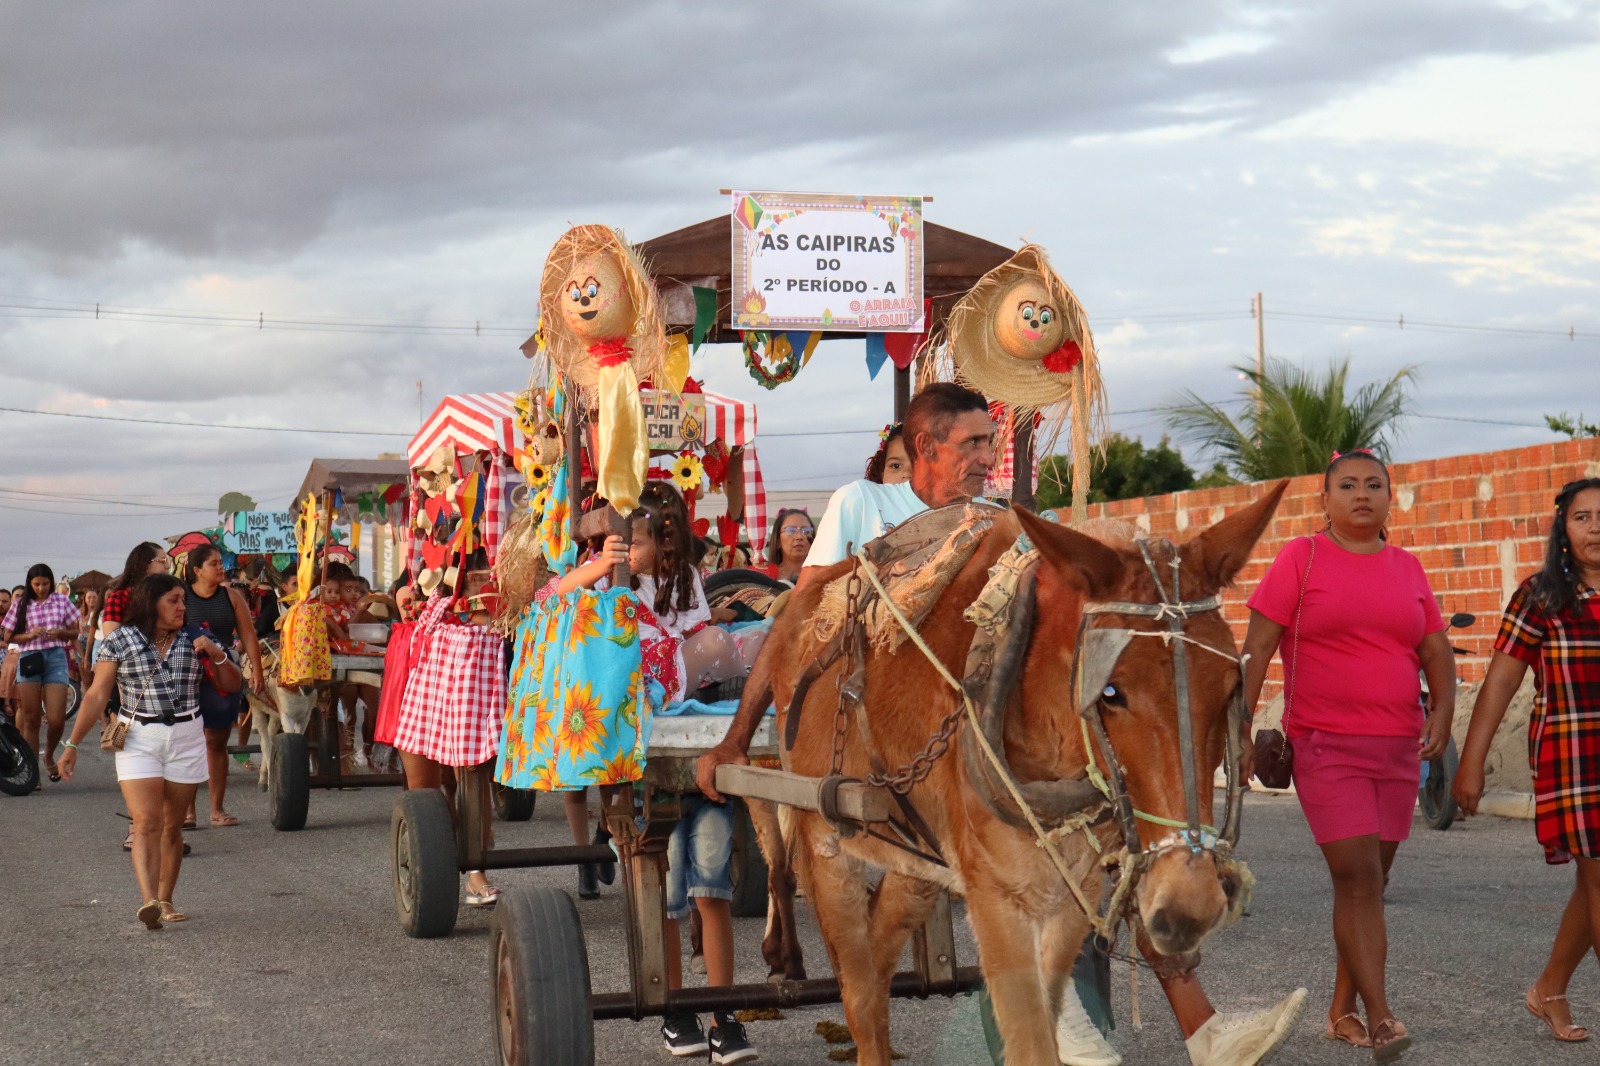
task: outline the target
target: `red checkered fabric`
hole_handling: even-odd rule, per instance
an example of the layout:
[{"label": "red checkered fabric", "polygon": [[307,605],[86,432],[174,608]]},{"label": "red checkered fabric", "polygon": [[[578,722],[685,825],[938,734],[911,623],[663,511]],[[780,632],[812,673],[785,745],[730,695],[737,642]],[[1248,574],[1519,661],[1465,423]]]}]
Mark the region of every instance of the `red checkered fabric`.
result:
[{"label": "red checkered fabric", "polygon": [[1569,862],[1574,855],[1600,859],[1600,723],[1600,593],[1584,587],[1570,609],[1552,619],[1534,598],[1531,577],[1518,588],[1505,610],[1494,649],[1533,667],[1538,694],[1529,720],[1529,750],[1535,800],[1535,829],[1550,864]]},{"label": "red checkered fabric", "polygon": [[745,525],[754,555],[759,558],[763,553],[768,533],[767,515],[768,511],[766,490],[754,447],[745,447],[742,464],[745,494]]},{"label": "red checkered fabric", "polygon": [[504,524],[504,477],[501,465],[497,458],[491,457],[484,482],[484,508],[481,535],[488,563],[491,567],[495,564],[499,542]]},{"label": "red checkered fabric", "polygon": [[[1014,477],[1014,453],[1011,412],[1005,405],[996,402],[989,405],[990,414],[997,426],[996,447],[996,461],[990,469],[982,495],[992,498],[1008,498],[1013,491]],[[1035,454],[1031,472],[1033,487],[1037,491],[1038,483],[1039,456]],[[1036,415],[1035,422],[1036,429],[1043,419]]]},{"label": "red checkered fabric", "polygon": [[436,594],[426,609],[414,637],[415,659],[403,694],[394,747],[452,767],[473,766],[494,758],[497,752],[506,700],[505,645],[502,638],[482,626],[458,623],[450,617],[450,597]]}]

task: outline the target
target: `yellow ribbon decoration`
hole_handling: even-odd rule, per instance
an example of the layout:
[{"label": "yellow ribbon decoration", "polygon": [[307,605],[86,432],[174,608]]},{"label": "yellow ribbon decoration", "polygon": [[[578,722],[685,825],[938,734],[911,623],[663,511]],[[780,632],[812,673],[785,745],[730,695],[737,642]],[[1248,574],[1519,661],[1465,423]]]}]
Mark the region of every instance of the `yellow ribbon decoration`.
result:
[{"label": "yellow ribbon decoration", "polygon": [[303,601],[308,597],[316,581],[316,545],[319,520],[315,494],[309,492],[296,521],[296,544],[299,558],[296,579],[296,587],[292,601]]},{"label": "yellow ribbon decoration", "polygon": [[690,350],[687,337],[682,334],[675,334],[668,337],[663,374],[665,387],[675,394],[681,394],[690,371]]},{"label": "yellow ribbon decoration", "polygon": [[618,513],[625,516],[635,510],[647,475],[649,457],[646,426],[637,378],[631,365],[625,360],[616,365],[598,368],[597,393],[599,418],[598,429],[597,490],[600,496],[609,501]]}]

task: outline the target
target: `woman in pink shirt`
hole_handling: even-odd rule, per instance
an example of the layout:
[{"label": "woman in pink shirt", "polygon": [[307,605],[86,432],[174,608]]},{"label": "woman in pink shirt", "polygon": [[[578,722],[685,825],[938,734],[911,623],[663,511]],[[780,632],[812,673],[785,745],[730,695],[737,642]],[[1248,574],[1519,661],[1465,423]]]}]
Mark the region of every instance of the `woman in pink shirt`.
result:
[{"label": "woman in pink shirt", "polygon": [[[1407,552],[1385,542],[1392,487],[1386,466],[1367,450],[1336,455],[1326,471],[1321,499],[1329,523],[1321,533],[1287,543],[1248,603],[1252,612],[1246,639],[1246,698],[1253,712],[1273,653],[1282,653],[1285,679],[1285,731],[1294,747],[1294,785],[1307,821],[1329,867],[1334,889],[1335,982],[1325,1035],[1361,1047],[1371,1046],[1376,1061],[1397,1059],[1411,1041],[1391,1012],[1384,992],[1387,940],[1383,904],[1384,883],[1400,842],[1409,835],[1422,761],[1440,753],[1448,739],[1454,711],[1454,659],[1444,634],[1445,625],[1419,562]],[[1427,673],[1432,701],[1425,716],[1420,703],[1419,667]],[[1366,1007],[1365,1025],[1357,1011],[1357,996]]]}]

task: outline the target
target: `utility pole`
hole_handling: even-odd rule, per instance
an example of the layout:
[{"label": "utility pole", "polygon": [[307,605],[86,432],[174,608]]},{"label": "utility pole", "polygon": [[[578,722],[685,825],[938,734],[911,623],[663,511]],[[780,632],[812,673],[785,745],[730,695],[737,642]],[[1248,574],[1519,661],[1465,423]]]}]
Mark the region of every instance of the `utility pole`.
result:
[{"label": "utility pole", "polygon": [[1254,297],[1253,312],[1256,324],[1256,367],[1258,379],[1264,375],[1264,310],[1262,293],[1258,292]]}]

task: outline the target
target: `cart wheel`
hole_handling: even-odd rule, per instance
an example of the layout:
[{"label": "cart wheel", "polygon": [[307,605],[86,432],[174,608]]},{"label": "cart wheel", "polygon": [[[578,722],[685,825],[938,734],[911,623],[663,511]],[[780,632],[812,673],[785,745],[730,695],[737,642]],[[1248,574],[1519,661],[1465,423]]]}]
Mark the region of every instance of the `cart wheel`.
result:
[{"label": "cart wheel", "polygon": [[306,737],[302,734],[284,732],[274,738],[270,755],[269,786],[269,812],[271,824],[279,831],[297,831],[305,827],[309,806],[310,778],[309,755]]},{"label": "cart wheel", "polygon": [[0,792],[15,796],[24,796],[33,792],[39,783],[39,764],[36,754],[20,733],[8,720],[0,716]]},{"label": "cart wheel", "polygon": [[394,898],[400,923],[406,934],[416,939],[449,936],[456,923],[459,904],[460,881],[456,859],[456,841],[445,794],[435,789],[404,792],[394,807],[391,824]]},{"label": "cart wheel", "polygon": [[733,842],[730,868],[733,891],[731,910],[734,917],[767,917],[769,901],[769,870],[758,841],[747,806],[743,799],[732,799]]},{"label": "cart wheel", "polygon": [[491,927],[491,957],[498,1064],[506,1066],[594,1066],[593,1023],[590,1006],[590,973],[580,920],[570,895],[555,889],[542,887],[509,891],[498,901]]},{"label": "cart wheel", "polygon": [[530,820],[535,808],[536,794],[534,790],[515,789],[495,783],[492,787],[494,810],[499,820],[509,822],[523,822]]},{"label": "cart wheel", "polygon": [[1426,775],[1419,789],[1419,803],[1424,818],[1428,825],[1437,830],[1447,830],[1453,824],[1458,812],[1452,793],[1453,780],[1459,765],[1458,752],[1453,737],[1448,740],[1444,753],[1424,765]]}]

